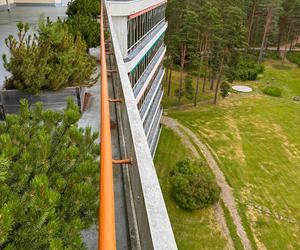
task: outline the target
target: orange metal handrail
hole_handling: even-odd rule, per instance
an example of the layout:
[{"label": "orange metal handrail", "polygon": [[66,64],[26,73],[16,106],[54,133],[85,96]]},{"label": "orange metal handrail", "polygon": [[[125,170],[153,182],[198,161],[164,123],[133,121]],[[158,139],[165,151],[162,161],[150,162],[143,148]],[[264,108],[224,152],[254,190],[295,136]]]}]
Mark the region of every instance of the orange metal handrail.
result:
[{"label": "orange metal handrail", "polygon": [[99,218],[99,224],[98,247],[99,250],[116,250],[115,222],[114,195],[113,179],[112,156],[112,149],[110,125],[110,117],[109,104],[108,89],[107,72],[104,29],[104,0],[101,3],[101,48],[100,46],[101,77],[101,139],[100,186],[100,195]]}]

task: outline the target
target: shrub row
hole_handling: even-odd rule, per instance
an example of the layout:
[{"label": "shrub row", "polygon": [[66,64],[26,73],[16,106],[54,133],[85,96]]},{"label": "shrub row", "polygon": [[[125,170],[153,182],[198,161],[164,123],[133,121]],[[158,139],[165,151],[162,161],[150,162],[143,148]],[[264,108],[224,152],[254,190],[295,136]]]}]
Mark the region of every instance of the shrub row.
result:
[{"label": "shrub row", "polygon": [[265,68],[264,69],[264,65],[253,62],[254,61],[241,60],[238,65],[236,76],[237,80],[245,81],[250,80],[256,80],[258,75],[264,72]]},{"label": "shrub row", "polygon": [[291,62],[298,65],[300,68],[300,53],[298,52],[288,52],[287,55],[287,59]]}]

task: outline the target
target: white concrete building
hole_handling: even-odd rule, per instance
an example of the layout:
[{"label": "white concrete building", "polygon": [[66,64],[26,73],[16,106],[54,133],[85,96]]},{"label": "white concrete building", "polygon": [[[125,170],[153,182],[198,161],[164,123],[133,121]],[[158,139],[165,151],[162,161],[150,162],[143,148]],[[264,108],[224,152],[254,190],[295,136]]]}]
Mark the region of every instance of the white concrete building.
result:
[{"label": "white concrete building", "polygon": [[111,16],[115,32],[117,36],[118,44],[120,50],[124,61],[127,74],[131,83],[132,90],[136,99],[136,103],[143,123],[145,133],[147,137],[148,143],[152,156],[154,156],[161,130],[160,121],[163,111],[160,104],[163,96],[162,82],[165,72],[162,64],[166,49],[164,42],[164,37],[167,26],[167,22],[165,19],[166,0],[144,0],[122,1],[111,0],[106,2],[108,15]]}]

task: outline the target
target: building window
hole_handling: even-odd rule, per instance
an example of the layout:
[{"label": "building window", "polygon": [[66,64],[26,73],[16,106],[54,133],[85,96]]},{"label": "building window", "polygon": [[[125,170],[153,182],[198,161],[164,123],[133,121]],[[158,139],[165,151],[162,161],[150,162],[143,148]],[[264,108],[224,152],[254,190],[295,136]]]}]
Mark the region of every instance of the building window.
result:
[{"label": "building window", "polygon": [[145,71],[156,54],[163,44],[164,40],[164,33],[153,46],[147,53],[134,69],[129,73],[129,77],[132,87],[133,89]]},{"label": "building window", "polygon": [[137,106],[138,106],[139,111],[140,110],[147,96],[153,85],[158,74],[161,70],[163,68],[162,63],[160,65],[153,76],[152,77],[149,84],[148,85],[139,101]]},{"label": "building window", "polygon": [[158,25],[161,21],[165,19],[165,15],[166,5],[164,4],[139,16],[136,17],[128,20],[128,53],[130,53],[143,39],[146,35]]}]

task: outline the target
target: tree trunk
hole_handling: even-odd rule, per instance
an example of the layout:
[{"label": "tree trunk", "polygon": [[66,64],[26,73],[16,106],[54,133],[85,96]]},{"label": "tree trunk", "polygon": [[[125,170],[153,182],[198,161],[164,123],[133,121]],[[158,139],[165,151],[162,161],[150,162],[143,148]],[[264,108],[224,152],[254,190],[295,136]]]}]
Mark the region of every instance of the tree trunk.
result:
[{"label": "tree trunk", "polygon": [[260,50],[259,59],[258,57],[258,62],[259,64],[263,61],[265,49],[266,45],[267,37],[272,20],[273,16],[273,7],[269,7],[268,10],[264,31],[262,42]]},{"label": "tree trunk", "polygon": [[[199,69],[197,77],[196,89],[195,94],[194,101],[194,105],[196,108],[197,104],[197,100],[199,93],[199,89],[201,74],[201,70],[204,56],[206,52],[207,46],[208,37],[206,34],[205,38],[203,52],[204,50],[204,55],[201,55],[202,51],[202,40],[199,47],[199,55],[201,58],[200,62]],[[200,33],[199,36],[200,38]]]},{"label": "tree trunk", "polygon": [[258,34],[257,29],[258,31],[258,22],[259,24],[258,19],[257,17],[255,20],[255,25],[253,29],[253,32],[254,36],[252,40],[251,41],[253,49],[253,53],[255,52],[255,48],[257,44],[257,40]]},{"label": "tree trunk", "polygon": [[181,49],[181,68],[180,79],[180,83],[178,97],[178,107],[179,109],[181,104],[181,100],[183,85],[183,78],[184,70],[186,55],[187,46],[184,42],[184,44],[182,44]]},{"label": "tree trunk", "polygon": [[213,91],[214,89],[215,74],[214,72],[211,72],[211,77],[210,82],[211,86],[210,84],[210,90]]},{"label": "tree trunk", "polygon": [[198,73],[197,78],[196,88],[194,100],[194,105],[196,108],[197,104],[197,100],[199,92],[199,88],[201,73],[202,60],[203,60],[201,56],[201,60]]},{"label": "tree trunk", "polygon": [[169,66],[171,65],[167,65],[167,67],[165,69],[165,74],[164,83],[167,84],[168,82],[169,70]]},{"label": "tree trunk", "polygon": [[169,71],[168,84],[167,95],[170,96],[171,92],[171,85],[172,79],[173,65],[173,60],[172,58]]},{"label": "tree trunk", "polygon": [[219,73],[217,83],[217,85],[215,89],[214,100],[214,104],[217,104],[217,96],[221,80],[222,80],[223,69],[224,65],[225,52],[224,51],[222,57],[221,61]]},{"label": "tree trunk", "polygon": [[202,89],[202,93],[205,93],[206,88],[207,76],[207,63],[205,63],[204,76]]},{"label": "tree trunk", "polygon": [[180,84],[178,94],[178,108],[180,108],[181,104],[182,89],[183,87],[183,81],[184,67],[181,67],[180,78]]},{"label": "tree trunk", "polygon": [[281,46],[283,34],[285,30],[287,18],[286,16],[285,16],[281,18],[280,23],[280,27],[278,37],[277,46],[277,50],[279,53]]},{"label": "tree trunk", "polygon": [[249,28],[248,37],[247,42],[248,40],[248,44],[250,47],[250,43],[252,32],[252,30],[254,19],[255,14],[256,10],[256,4],[253,4],[251,17],[250,19]]}]

